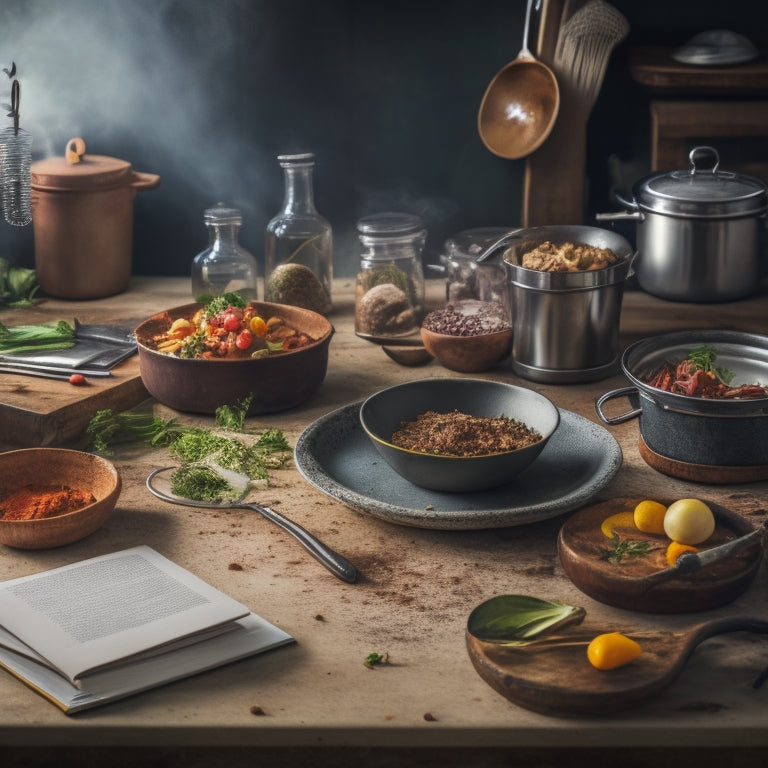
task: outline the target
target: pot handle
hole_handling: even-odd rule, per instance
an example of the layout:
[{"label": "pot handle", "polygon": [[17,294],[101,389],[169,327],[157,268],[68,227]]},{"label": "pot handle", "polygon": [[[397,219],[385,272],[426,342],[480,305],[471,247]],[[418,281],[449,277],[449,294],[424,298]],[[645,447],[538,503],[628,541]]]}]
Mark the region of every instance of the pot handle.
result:
[{"label": "pot handle", "polygon": [[642,408],[634,408],[622,414],[612,417],[606,415],[602,409],[604,404],[611,400],[621,397],[629,397],[633,395],[637,395],[638,391],[636,387],[627,387],[609,391],[602,396],[595,402],[595,408],[598,415],[603,422],[609,425],[618,425],[639,416],[642,412]]},{"label": "pot handle", "polygon": [[622,206],[628,210],[611,213],[595,213],[596,220],[601,221],[629,220],[636,221],[642,221],[644,217],[636,201],[631,201],[626,199],[619,192],[614,192],[613,196],[619,205]]},{"label": "pot handle", "polygon": [[145,173],[141,172],[133,171],[130,186],[136,190],[151,189],[158,186],[160,182],[160,176],[156,174]]}]

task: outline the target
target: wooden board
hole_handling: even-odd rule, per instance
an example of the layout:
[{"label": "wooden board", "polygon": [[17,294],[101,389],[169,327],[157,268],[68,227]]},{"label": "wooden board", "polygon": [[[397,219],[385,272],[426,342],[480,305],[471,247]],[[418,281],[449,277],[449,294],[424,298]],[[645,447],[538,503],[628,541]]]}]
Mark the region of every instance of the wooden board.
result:
[{"label": "wooden board", "polygon": [[84,386],[73,386],[69,382],[24,375],[0,374],[0,450],[27,447],[52,447],[72,442],[82,436],[92,416],[100,409],[124,410],[132,407],[149,397],[140,377],[138,357],[134,356],[112,369],[112,376],[105,378],[89,378]]},{"label": "wooden board", "polygon": [[[558,552],[563,569],[574,584],[587,595],[606,604],[629,610],[665,614],[706,610],[729,603],[745,591],[756,575],[762,555],[762,545],[759,538],[741,551],[692,573],[677,575],[660,581],[657,574],[663,571],[670,573],[666,560],[667,536],[644,533],[634,528],[617,530],[620,539],[649,542],[647,555],[622,558],[619,563],[611,562],[606,556],[614,544],[601,531],[601,522],[615,513],[633,509],[643,499],[637,498],[617,498],[586,507],[568,519],[561,528],[558,539]],[[754,529],[747,519],[705,499],[701,499],[711,506],[716,522],[715,532],[699,549],[707,549],[745,535]],[[667,506],[673,499],[658,499]]]},{"label": "wooden board", "polygon": [[[768,633],[768,622],[750,616],[736,616],[714,620],[694,626],[683,632],[661,631],[635,631],[629,627],[578,627],[552,642],[526,648],[510,648],[481,641],[467,633],[466,640],[469,656],[480,677],[499,693],[518,705],[543,714],[573,716],[610,714],[636,706],[663,691],[680,673],[691,654],[702,641],[716,635],[741,630]],[[586,651],[589,642],[600,633],[618,631],[637,640],[642,649],[641,655],[626,665],[612,670],[598,670],[589,663]]]}]

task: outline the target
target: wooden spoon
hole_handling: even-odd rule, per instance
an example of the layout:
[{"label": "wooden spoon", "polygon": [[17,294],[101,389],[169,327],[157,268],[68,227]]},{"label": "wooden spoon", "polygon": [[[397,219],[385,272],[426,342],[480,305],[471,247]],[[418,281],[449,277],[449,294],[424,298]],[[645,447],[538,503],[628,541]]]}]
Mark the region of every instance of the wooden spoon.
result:
[{"label": "wooden spoon", "polygon": [[749,616],[733,616],[701,623],[683,632],[660,631],[622,632],[641,643],[642,654],[624,667],[608,671],[597,670],[589,663],[586,653],[587,644],[604,629],[590,633],[579,627],[574,632],[519,648],[510,648],[481,641],[466,632],[466,641],[470,658],[481,678],[502,695],[517,705],[543,714],[572,716],[604,714],[630,708],[661,692],[679,675],[687,660],[700,643],[716,635],[739,631],[768,634],[768,621]]},{"label": "wooden spoon", "polygon": [[494,77],[485,91],[478,114],[478,131],[485,146],[496,155],[508,159],[518,159],[531,154],[545,141],[554,126],[559,109],[560,97],[558,82],[551,69],[535,58],[527,46],[533,0],[528,0],[524,27],[523,46],[516,59],[505,65]]}]

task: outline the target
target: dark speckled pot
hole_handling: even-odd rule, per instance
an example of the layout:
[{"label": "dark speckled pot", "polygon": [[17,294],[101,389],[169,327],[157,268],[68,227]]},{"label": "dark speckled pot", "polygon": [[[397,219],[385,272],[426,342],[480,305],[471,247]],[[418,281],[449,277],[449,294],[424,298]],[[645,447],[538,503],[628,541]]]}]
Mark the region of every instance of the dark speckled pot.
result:
[{"label": "dark speckled pot", "polygon": [[[650,373],[659,369],[665,360],[677,363],[684,359],[693,348],[704,345],[712,345],[718,354],[716,363],[734,372],[733,385],[752,384],[768,385],[768,337],[736,331],[714,330],[698,330],[677,332],[640,341],[627,348],[622,357],[622,369],[633,386],[608,392],[596,402],[597,413],[605,423],[614,425],[639,416],[640,433],[647,447],[661,456],[685,463],[727,467],[768,465],[768,397],[738,400],[705,399],[666,392],[650,386],[644,381]],[[615,417],[606,416],[604,404],[619,397],[628,397],[633,409]]]}]

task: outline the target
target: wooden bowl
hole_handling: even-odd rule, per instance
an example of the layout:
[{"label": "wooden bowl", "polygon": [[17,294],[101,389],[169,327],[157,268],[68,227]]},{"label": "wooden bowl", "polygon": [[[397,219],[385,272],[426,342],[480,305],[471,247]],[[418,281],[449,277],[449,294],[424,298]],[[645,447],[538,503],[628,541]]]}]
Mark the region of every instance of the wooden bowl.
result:
[{"label": "wooden bowl", "polygon": [[[537,458],[559,425],[559,411],[547,398],[531,390],[499,382],[465,378],[432,378],[413,381],[383,390],[365,399],[360,410],[361,425],[378,452],[397,473],[418,487],[447,492],[469,492],[498,487],[510,483]],[[455,410],[478,417],[494,417],[505,416],[519,421],[536,430],[542,436],[539,441],[529,446],[502,453],[464,457],[429,454],[405,449],[391,443],[391,437],[404,421],[410,421],[429,410],[445,413]]]},{"label": "wooden bowl", "polygon": [[136,328],[140,374],[147,391],[160,402],[179,411],[212,414],[222,405],[234,406],[253,395],[248,414],[271,413],[289,409],[305,401],[317,391],[326,376],[329,347],[334,327],[320,314],[302,308],[266,302],[252,302],[261,316],[279,315],[290,325],[307,334],[315,340],[310,344],[291,351],[256,359],[227,359],[215,360],[178,357],[156,351],[148,342],[151,338],[166,331],[175,319],[191,317],[203,304],[194,303],[173,308],[150,317]]},{"label": "wooden bowl", "polygon": [[[612,514],[633,509],[643,499],[617,498],[593,505],[577,512],[564,523],[558,536],[558,553],[564,572],[582,592],[601,602],[615,607],[642,612],[664,614],[693,612],[711,609],[731,602],[746,590],[756,575],[762,556],[762,544],[758,539],[736,554],[691,573],[660,581],[654,575],[667,568],[665,553],[669,540],[665,536],[644,533],[634,529],[623,535],[632,540],[649,541],[652,549],[647,556],[625,557],[617,564],[608,560],[605,553],[611,549],[611,541],[601,532],[601,522]],[[704,499],[713,511],[716,522],[715,532],[700,548],[708,548],[750,533],[755,528],[749,520],[736,513]],[[659,499],[662,503],[669,504],[672,500]]]},{"label": "wooden bowl", "polygon": [[47,518],[30,520],[0,520],[0,543],[20,549],[44,549],[58,547],[78,541],[99,529],[113,511],[122,487],[121,478],[111,462],[94,454],[74,450],[51,448],[29,448],[0,453],[0,501],[18,489],[31,485],[65,485],[92,493],[97,501],[75,511]]},{"label": "wooden bowl", "polygon": [[420,332],[425,349],[446,368],[459,372],[474,373],[486,371],[494,367],[509,353],[513,335],[511,328],[491,333],[468,336],[461,336],[437,333],[422,327]]}]

